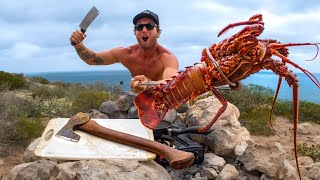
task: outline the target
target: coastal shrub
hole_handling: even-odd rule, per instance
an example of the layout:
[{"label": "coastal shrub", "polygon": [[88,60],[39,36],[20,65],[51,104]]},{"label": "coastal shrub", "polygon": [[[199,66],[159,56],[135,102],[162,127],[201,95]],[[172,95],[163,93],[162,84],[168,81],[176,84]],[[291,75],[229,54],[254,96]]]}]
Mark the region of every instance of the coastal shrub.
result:
[{"label": "coastal shrub", "polygon": [[258,135],[269,136],[274,134],[274,133],[269,124],[269,112],[264,108],[257,108],[257,109],[249,111],[245,111],[241,112],[239,120],[241,124],[247,128],[251,135]]},{"label": "coastal shrub", "polygon": [[251,134],[256,135],[262,135],[269,136],[274,134],[273,131],[269,125],[269,116],[270,108],[269,108],[272,104],[274,92],[271,88],[267,88],[259,85],[253,84],[247,85],[241,85],[241,89],[234,91],[222,91],[221,94],[231,103],[235,105],[239,109],[240,113],[239,121],[242,125],[246,127]]},{"label": "coastal shrub", "polygon": [[[299,104],[299,122],[308,122],[312,121],[313,122],[320,123],[319,115],[320,113],[320,104],[304,101],[300,101]],[[276,104],[274,113],[276,114],[274,115],[281,116],[287,118],[291,121],[293,120],[293,106],[292,101],[284,100],[279,100]]]},{"label": "coastal shrub", "polygon": [[42,77],[38,76],[34,76],[29,78],[31,79],[30,80],[37,83],[44,84],[49,84],[50,82],[50,81]]},{"label": "coastal shrub", "polygon": [[102,81],[96,81],[94,82],[85,84],[86,89],[90,91],[106,91],[113,95],[114,96],[110,96],[110,100],[114,101],[118,99],[120,95],[124,93],[124,91],[121,85],[110,85]]},{"label": "coastal shrub", "polygon": [[34,84],[29,87],[31,92],[32,92],[31,96],[34,98],[38,97],[39,98],[43,99],[47,99],[51,98],[52,94],[51,96],[50,88],[49,87],[44,85],[40,85]]},{"label": "coastal shrub", "polygon": [[87,112],[92,109],[99,109],[100,105],[104,102],[110,99],[110,95],[108,92],[104,91],[85,91],[77,94],[76,95],[73,100],[72,102],[72,106],[71,108],[73,113],[82,112]]},{"label": "coastal shrub", "polygon": [[304,144],[299,144],[298,147],[298,153],[303,156],[307,156],[311,157],[314,161],[315,162],[320,162],[320,145],[309,145],[306,143],[302,143]]},{"label": "coastal shrub", "polygon": [[64,87],[60,86],[55,86],[50,89],[50,94],[51,92],[52,97],[58,98],[62,98],[66,96],[66,91],[68,90]]},{"label": "coastal shrub", "polygon": [[271,88],[267,88],[259,85],[254,84],[251,84],[247,85],[242,85],[241,89],[236,91],[223,91],[221,92],[222,96],[226,98],[229,102],[237,106],[240,112],[249,111],[263,107],[267,108],[268,106],[272,104],[273,96],[274,92]]},{"label": "coastal shrub", "polygon": [[88,83],[84,86],[86,86],[88,90],[97,91],[108,91],[110,87],[110,86],[105,83],[102,81],[93,81],[95,82]]},{"label": "coastal shrub", "polygon": [[7,82],[0,82],[0,92],[5,91],[9,91],[10,88],[10,84]]},{"label": "coastal shrub", "polygon": [[18,120],[14,129],[16,135],[13,140],[20,142],[21,141],[25,141],[34,138],[40,137],[45,127],[45,123],[44,125],[45,119],[43,118],[33,118],[23,117]]},{"label": "coastal shrub", "polygon": [[59,81],[53,81],[49,83],[52,85],[53,85],[61,87],[67,88],[73,85],[81,85],[78,83],[70,83]]},{"label": "coastal shrub", "polygon": [[26,85],[26,81],[22,74],[15,74],[9,73],[2,71],[0,71],[0,84],[5,84],[9,85],[9,90],[19,89],[25,87]]},{"label": "coastal shrub", "polygon": [[[37,133],[43,131],[42,123],[41,123],[44,118],[43,113],[43,105],[36,101],[21,97],[16,96],[13,92],[9,91],[7,92],[3,92],[0,97],[0,110],[1,108],[0,115],[0,142],[2,143],[11,144],[27,140],[36,137]],[[21,134],[24,131],[28,131],[30,130],[25,128],[31,128],[34,134],[30,132]]]}]

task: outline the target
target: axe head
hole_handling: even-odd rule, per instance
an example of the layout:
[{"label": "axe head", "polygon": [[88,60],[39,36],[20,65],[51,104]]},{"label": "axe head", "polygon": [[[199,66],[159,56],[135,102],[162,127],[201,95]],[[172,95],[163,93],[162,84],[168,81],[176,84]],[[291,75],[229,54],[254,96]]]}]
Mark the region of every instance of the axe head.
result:
[{"label": "axe head", "polygon": [[74,142],[78,142],[80,138],[80,136],[73,131],[77,129],[77,126],[84,124],[90,120],[90,116],[89,115],[85,113],[80,112],[75,115],[71,117],[65,126],[55,134],[57,137],[68,140]]}]

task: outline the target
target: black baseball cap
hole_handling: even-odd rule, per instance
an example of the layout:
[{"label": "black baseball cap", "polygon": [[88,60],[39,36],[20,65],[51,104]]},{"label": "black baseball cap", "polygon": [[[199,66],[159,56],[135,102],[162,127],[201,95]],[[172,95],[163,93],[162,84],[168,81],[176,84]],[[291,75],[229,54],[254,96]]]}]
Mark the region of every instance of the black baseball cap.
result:
[{"label": "black baseball cap", "polygon": [[153,20],[156,24],[157,25],[159,25],[159,19],[158,15],[152,12],[153,11],[146,10],[136,15],[133,19],[133,24],[136,24],[139,19],[144,18],[149,18]]}]

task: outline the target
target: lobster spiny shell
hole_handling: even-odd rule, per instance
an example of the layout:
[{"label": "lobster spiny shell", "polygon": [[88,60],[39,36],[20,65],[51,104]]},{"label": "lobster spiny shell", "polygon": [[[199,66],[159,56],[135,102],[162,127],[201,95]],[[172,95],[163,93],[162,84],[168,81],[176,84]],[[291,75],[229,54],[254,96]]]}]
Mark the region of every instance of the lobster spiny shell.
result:
[{"label": "lobster spiny shell", "polygon": [[168,110],[168,109],[177,108],[183,103],[200,95],[207,91],[205,82],[202,75],[202,71],[203,65],[194,65],[196,66],[186,67],[186,71],[180,73],[166,84],[159,85],[149,88],[137,95],[134,102],[138,110],[138,114],[143,125],[153,130],[163,119]]}]

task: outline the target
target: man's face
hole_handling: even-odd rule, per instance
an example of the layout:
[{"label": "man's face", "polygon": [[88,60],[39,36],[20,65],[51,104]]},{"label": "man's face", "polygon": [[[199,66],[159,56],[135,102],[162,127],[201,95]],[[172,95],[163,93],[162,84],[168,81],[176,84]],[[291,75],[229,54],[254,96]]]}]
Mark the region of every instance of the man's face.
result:
[{"label": "man's face", "polygon": [[159,33],[158,29],[155,25],[155,23],[152,19],[148,18],[142,18],[138,20],[135,26],[138,27],[134,30],[138,42],[140,46],[144,49],[148,49],[154,46],[154,45],[157,41],[157,38]]}]

